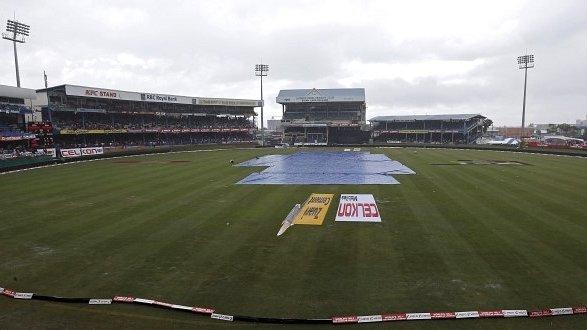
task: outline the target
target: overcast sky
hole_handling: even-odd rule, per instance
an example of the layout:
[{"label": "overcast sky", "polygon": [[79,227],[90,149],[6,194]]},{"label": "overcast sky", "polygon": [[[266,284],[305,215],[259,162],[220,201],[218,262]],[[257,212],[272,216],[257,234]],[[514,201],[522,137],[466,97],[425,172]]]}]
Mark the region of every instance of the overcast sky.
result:
[{"label": "overcast sky", "polygon": [[[26,44],[19,46],[22,87],[43,88],[42,71],[47,70],[50,85],[67,83],[124,90],[206,97],[259,98],[259,82],[254,75],[253,66],[262,61],[270,66],[269,76],[265,81],[266,119],[281,115],[281,107],[274,102],[279,89],[361,87],[366,88],[368,118],[378,115],[457,113],[481,113],[493,119],[496,125],[520,125],[524,72],[517,68],[516,57],[526,52],[536,54],[536,68],[529,70],[527,113],[527,123],[571,122],[587,116],[587,0],[481,1],[468,0],[460,1],[290,1],[147,1],[59,1],[3,0],[0,5],[0,17],[3,21],[14,16],[31,27],[31,35]],[[15,85],[12,43],[0,40],[0,84]]]}]

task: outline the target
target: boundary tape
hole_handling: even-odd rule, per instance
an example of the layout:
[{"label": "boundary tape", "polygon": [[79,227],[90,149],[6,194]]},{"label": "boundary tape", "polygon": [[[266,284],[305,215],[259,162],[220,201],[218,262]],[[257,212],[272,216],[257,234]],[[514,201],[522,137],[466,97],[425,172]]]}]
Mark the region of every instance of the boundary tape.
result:
[{"label": "boundary tape", "polygon": [[[254,147],[238,147],[232,148],[227,148],[200,149],[192,150],[171,151],[150,153],[142,153],[129,155],[111,156],[88,159],[73,160],[67,162],[36,166],[13,170],[4,171],[0,171],[0,175],[16,173],[37,169],[58,166],[103,160],[143,156],[183,153],[191,153],[211,151],[243,150],[259,149]],[[530,152],[511,150],[500,150],[476,148],[461,148],[410,146],[387,146],[365,145],[366,148],[387,149],[393,149],[397,148],[404,149],[436,149],[465,151],[469,150],[488,151],[506,153],[522,153],[546,156],[568,157],[577,158],[587,158],[587,155],[572,155],[552,153]],[[339,148],[339,146],[332,146],[332,148]],[[300,147],[300,149],[309,149],[304,147]]]},{"label": "boundary tape", "polygon": [[138,154],[100,157],[101,158],[83,158],[83,157],[78,160],[72,160],[65,162],[57,162],[45,165],[36,166],[19,169],[0,172],[0,175],[2,175],[23,172],[38,169],[45,168],[62,166],[96,161],[118,159],[123,158],[140,157],[156,155],[162,155],[184,153],[192,153],[205,152],[218,151],[241,150],[245,150],[258,149],[253,147],[237,147],[233,148],[225,148],[203,149],[190,150],[174,151],[170,151],[158,153],[144,153]]},{"label": "boundary tape", "polygon": [[477,148],[465,148],[453,147],[431,146],[417,146],[411,145],[399,146],[380,146],[374,145],[372,146],[366,146],[368,147],[380,149],[421,149],[444,150],[449,150],[466,151],[470,150],[479,151],[484,151],[506,153],[514,153],[535,155],[550,156],[564,157],[583,158],[587,158],[587,152],[584,154],[568,154],[552,152],[541,152],[537,150],[518,149],[506,150],[499,149]]},{"label": "boundary tape", "polygon": [[361,316],[357,315],[335,316],[328,318],[307,319],[297,318],[276,318],[232,315],[219,313],[213,308],[208,307],[179,305],[156,300],[126,296],[115,296],[111,298],[81,298],[38,295],[34,293],[20,292],[0,287],[0,294],[13,299],[36,300],[69,303],[76,303],[92,305],[135,304],[202,315],[206,315],[213,319],[230,322],[235,321],[280,324],[335,324],[364,323],[419,320],[464,319],[473,318],[509,318],[513,317],[530,318],[549,317],[554,316],[587,314],[587,306],[556,308],[537,310],[502,310],[480,311],[444,312],[394,313]]}]

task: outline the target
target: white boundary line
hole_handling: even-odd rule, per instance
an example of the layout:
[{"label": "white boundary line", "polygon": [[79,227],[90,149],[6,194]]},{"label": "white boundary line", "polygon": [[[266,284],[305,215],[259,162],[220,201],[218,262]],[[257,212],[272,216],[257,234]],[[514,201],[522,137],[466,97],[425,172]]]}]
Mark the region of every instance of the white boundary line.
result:
[{"label": "white boundary line", "polygon": [[258,149],[256,148],[216,148],[214,149],[202,149],[196,150],[174,151],[165,152],[157,153],[149,153],[129,155],[118,156],[97,158],[98,159],[84,159],[76,161],[72,161],[47,165],[38,166],[27,168],[4,172],[0,172],[0,175],[4,175],[39,169],[60,166],[89,162],[116,159],[134,157],[140,157],[171,154],[184,153],[208,152],[213,151],[241,150],[247,150]]},{"label": "white boundary line", "polygon": [[[173,151],[157,153],[147,153],[141,154],[106,157],[94,159],[89,159],[46,165],[32,167],[10,171],[0,172],[0,175],[10,174],[51,167],[82,163],[87,162],[134,157],[169,154],[186,153],[207,152],[216,151],[239,150],[253,150],[259,148],[251,147],[245,148],[226,148],[204,149],[195,150]],[[582,156],[566,155],[555,154],[535,153],[520,152],[501,150],[475,149],[461,148],[438,148],[430,147],[426,148],[420,147],[413,147],[398,147],[396,148],[427,150],[439,150],[478,151],[509,153],[531,155],[538,155],[554,157],[567,157],[572,158],[587,159],[587,157]],[[377,147],[366,147],[368,148],[383,149],[387,148],[391,149],[397,147],[384,147],[381,146]]]},{"label": "white boundary line", "polygon": [[[587,159],[587,156],[568,155],[560,154],[549,153],[531,152],[503,150],[480,149],[468,148],[453,148],[431,147],[414,147],[410,146],[408,147],[400,147],[398,148],[410,149],[427,150],[425,149],[432,150],[448,150],[471,151],[480,151],[493,152],[508,153],[528,155],[533,155],[552,156],[561,157],[580,158]],[[388,147],[375,147],[378,148],[390,148]]]}]

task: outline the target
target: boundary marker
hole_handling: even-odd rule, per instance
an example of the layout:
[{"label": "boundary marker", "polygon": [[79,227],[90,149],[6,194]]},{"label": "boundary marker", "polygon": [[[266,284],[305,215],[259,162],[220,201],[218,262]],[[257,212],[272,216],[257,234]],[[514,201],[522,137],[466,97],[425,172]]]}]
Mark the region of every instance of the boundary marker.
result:
[{"label": "boundary marker", "polygon": [[151,153],[137,154],[95,158],[75,160],[64,162],[58,162],[50,164],[30,167],[19,169],[0,172],[0,175],[2,175],[23,172],[43,168],[63,166],[73,164],[77,164],[81,163],[115,159],[137,157],[141,157],[155,155],[162,155],[184,153],[188,153],[207,152],[216,151],[239,150],[251,150],[257,148],[216,148],[214,149],[198,149],[194,150],[172,151],[157,153]]},{"label": "boundary marker", "polygon": [[115,303],[144,305],[152,307],[186,312],[195,314],[206,315],[213,319],[230,322],[236,321],[278,324],[335,324],[364,323],[397,321],[420,320],[460,319],[475,318],[508,318],[512,317],[531,318],[547,317],[569,315],[587,314],[587,306],[556,308],[537,310],[504,310],[482,311],[447,312],[403,313],[394,313],[357,316],[359,315],[335,316],[328,318],[307,319],[297,318],[279,318],[243,316],[217,313],[215,309],[207,307],[179,305],[161,301],[127,296],[115,296],[111,298],[83,298],[48,296],[39,295],[34,293],[18,292],[5,288],[0,287],[0,295],[15,299],[36,300],[94,305],[110,305]]}]

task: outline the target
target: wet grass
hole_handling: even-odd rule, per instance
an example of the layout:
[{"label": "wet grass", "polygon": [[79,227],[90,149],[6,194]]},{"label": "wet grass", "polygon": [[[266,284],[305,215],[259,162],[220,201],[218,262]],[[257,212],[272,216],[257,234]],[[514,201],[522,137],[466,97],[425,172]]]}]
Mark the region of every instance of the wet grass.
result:
[{"label": "wet grass", "polygon": [[[395,176],[402,185],[322,186],[237,185],[233,184],[259,168],[231,167],[229,161],[239,162],[264,154],[291,152],[287,150],[232,150],[129,157],[134,163],[106,160],[47,168],[0,176],[0,286],[48,295],[103,297],[126,294],[187,305],[212,306],[222,313],[277,317],[328,317],[335,314],[373,314],[398,311],[411,312],[563,307],[587,303],[587,159],[489,151],[407,149],[372,149],[408,166],[418,174]],[[210,327],[228,325],[199,316],[131,306],[91,306],[19,301],[0,297],[0,322],[21,327]],[[334,202],[322,226],[293,226],[282,237],[275,237],[281,222],[295,203],[301,203],[311,193],[372,193],[377,199],[383,222],[378,224],[334,223]],[[403,327],[585,327],[587,320],[583,315],[535,320],[481,320],[393,324]],[[510,161],[523,163],[531,166],[486,165],[432,166],[436,163],[453,163],[464,159],[489,162]]]}]

